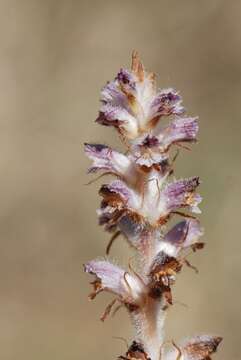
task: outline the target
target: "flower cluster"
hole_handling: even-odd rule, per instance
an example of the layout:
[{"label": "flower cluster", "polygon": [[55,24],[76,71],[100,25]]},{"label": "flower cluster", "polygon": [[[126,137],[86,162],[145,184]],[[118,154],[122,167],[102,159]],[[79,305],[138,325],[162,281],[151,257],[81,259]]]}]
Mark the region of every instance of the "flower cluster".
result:
[{"label": "flower cluster", "polygon": [[[203,248],[204,243],[200,241],[203,231],[196,217],[200,212],[199,205],[202,197],[195,191],[200,184],[199,177],[175,180],[173,176],[175,159],[179,148],[188,148],[188,144],[194,143],[197,137],[198,127],[197,117],[186,117],[181,97],[177,91],[171,88],[162,90],[157,89],[154,74],[146,72],[136,52],[133,52],[131,70],[121,69],[114,80],[107,83],[101,92],[101,108],[96,122],[102,125],[114,127],[127,150],[123,154],[105,145],[97,144],[85,144],[85,153],[93,161],[88,173],[101,172],[101,175],[111,174],[115,177],[114,181],[102,185],[99,192],[102,199],[98,212],[99,222],[107,232],[113,233],[107,250],[107,254],[117,236],[122,235],[136,251],[136,268],[130,265],[128,271],[107,260],[94,260],[85,264],[85,271],[94,275],[93,292],[89,295],[92,300],[99,292],[106,291],[114,294],[114,299],[107,307],[101,319],[106,318],[116,303],[115,311],[123,305],[129,313],[136,330],[136,338],[125,355],[119,359],[173,360],[178,359],[209,360],[222,338],[213,336],[201,336],[187,341],[180,345],[173,344],[173,348],[168,354],[163,352],[164,337],[163,329],[166,310],[173,304],[172,287],[178,274],[184,265],[194,268],[187,259],[187,253]],[[170,229],[168,222],[175,214],[183,218]]]}]

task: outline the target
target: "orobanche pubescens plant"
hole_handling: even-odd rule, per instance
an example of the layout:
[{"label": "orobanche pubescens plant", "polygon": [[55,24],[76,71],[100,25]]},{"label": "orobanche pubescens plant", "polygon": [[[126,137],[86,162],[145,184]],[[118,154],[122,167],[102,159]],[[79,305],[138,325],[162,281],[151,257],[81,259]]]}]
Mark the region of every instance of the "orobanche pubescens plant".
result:
[{"label": "orobanche pubescens plant", "polygon": [[[88,173],[102,172],[102,176],[112,174],[115,178],[112,182],[102,185],[99,192],[102,199],[98,212],[99,222],[112,236],[107,250],[109,254],[110,247],[117,236],[122,235],[136,252],[136,266],[130,264],[127,271],[107,259],[99,259],[88,262],[84,267],[86,272],[94,275],[93,289],[89,299],[94,299],[97,294],[105,290],[115,295],[114,299],[107,307],[101,319],[106,318],[111,311],[116,312],[122,305],[127,309],[135,329],[135,338],[125,355],[118,357],[124,360],[138,359],[143,360],[210,360],[211,354],[215,352],[222,338],[216,336],[206,335],[197,336],[177,344],[173,340],[170,351],[164,352],[164,323],[167,310],[173,303],[172,294],[172,286],[184,265],[194,268],[187,260],[188,253],[203,248],[204,243],[199,240],[203,232],[199,222],[194,214],[199,214],[200,195],[195,192],[200,182],[198,177],[176,180],[173,176],[173,169],[177,148],[188,148],[187,144],[195,142],[198,130],[197,117],[187,117],[179,93],[171,88],[160,90],[156,88],[155,74],[146,72],[136,52],[133,52],[131,70],[121,69],[114,80],[107,83],[101,92],[101,107],[96,123],[114,127],[119,135],[125,147],[125,152],[121,153],[105,145],[97,144],[85,144],[85,153],[93,162]],[[170,229],[167,222],[176,215],[183,218]]]}]

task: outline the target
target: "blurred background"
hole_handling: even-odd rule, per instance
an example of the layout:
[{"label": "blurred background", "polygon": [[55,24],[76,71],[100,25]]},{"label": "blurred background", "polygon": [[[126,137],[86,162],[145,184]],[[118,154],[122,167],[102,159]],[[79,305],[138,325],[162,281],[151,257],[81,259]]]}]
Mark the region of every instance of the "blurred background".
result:
[{"label": "blurred background", "polygon": [[[162,87],[172,86],[180,90],[189,114],[200,116],[199,144],[194,146],[192,152],[182,152],[177,163],[177,177],[199,175],[203,181],[200,190],[204,198],[201,219],[206,231],[207,248],[189,259],[199,268],[199,275],[185,268],[174,289],[176,299],[189,307],[177,304],[170,309],[167,321],[167,339],[177,340],[188,335],[208,332],[223,336],[224,340],[216,359],[240,360],[240,337],[241,323],[240,302],[241,242],[239,230],[241,205],[240,200],[241,66],[241,1],[214,0],[130,1],[34,0],[0,0],[0,167],[1,171],[0,242],[0,358],[4,360],[60,360],[101,359],[110,360],[125,352],[125,344],[112,336],[121,336],[131,341],[132,331],[127,314],[123,309],[113,318],[101,324],[99,317],[111,297],[103,294],[92,303],[87,300],[89,277],[82,272],[82,263],[103,254],[110,236],[97,226],[96,209],[99,203],[97,192],[99,184],[84,186],[89,179],[85,173],[89,162],[83,155],[83,141],[104,142],[120,147],[120,143],[114,131],[94,123],[99,107],[99,91],[107,80],[111,80],[121,66],[129,66],[131,51],[137,48],[147,68],[158,74],[158,84]],[[131,254],[125,242],[120,240],[114,244],[112,255],[120,264],[125,263]]]}]

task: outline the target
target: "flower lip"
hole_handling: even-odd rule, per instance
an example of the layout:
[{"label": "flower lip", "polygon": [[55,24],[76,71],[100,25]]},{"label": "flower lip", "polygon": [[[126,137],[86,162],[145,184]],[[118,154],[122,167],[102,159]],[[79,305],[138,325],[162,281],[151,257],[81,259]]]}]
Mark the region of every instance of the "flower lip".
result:
[{"label": "flower lip", "polygon": [[175,278],[176,274],[180,272],[182,268],[182,263],[176,258],[172,256],[167,255],[164,251],[160,251],[156,256],[151,266],[149,273],[149,277],[150,281],[149,286],[149,295],[153,298],[159,298],[163,296],[167,303],[171,305],[172,303],[172,299],[171,286],[175,282]]},{"label": "flower lip", "polygon": [[85,153],[93,162],[92,166],[89,168],[88,173],[94,173],[98,171],[98,170],[107,171],[111,173],[120,177],[125,177],[127,178],[131,176],[135,177],[135,169],[130,158],[127,156],[105,145],[99,144],[95,144],[85,143],[84,149]]},{"label": "flower lip", "polygon": [[115,201],[126,202],[130,197],[131,196],[130,191],[126,184],[122,181],[120,180],[116,180],[109,184],[103,184],[101,187],[99,192],[101,196],[103,196],[105,200],[110,201],[111,199]]},{"label": "flower lip", "polygon": [[199,194],[194,194],[195,189],[199,186],[200,182],[199,177],[192,177],[194,178],[185,179],[176,181],[167,185],[163,192],[166,198],[167,204],[167,208],[172,212],[175,208],[186,207],[190,207],[191,211],[197,212],[198,210],[197,205],[201,202],[201,198]]},{"label": "flower lip", "polygon": [[155,277],[156,279],[164,275],[173,275],[177,273],[181,270],[182,266],[182,265],[178,260],[176,257],[171,256],[167,255],[164,251],[160,251],[156,256],[151,266],[150,273],[149,273],[151,277]]},{"label": "flower lip", "polygon": [[113,264],[106,260],[93,260],[84,265],[84,270],[88,273],[94,275],[96,278],[92,283],[94,287],[94,291],[90,295],[90,299],[94,299],[97,294],[102,291],[110,292],[117,295],[118,299],[124,303],[129,305],[138,306],[138,305],[146,291],[145,285],[135,273],[131,274],[127,272],[123,269],[118,266]]}]

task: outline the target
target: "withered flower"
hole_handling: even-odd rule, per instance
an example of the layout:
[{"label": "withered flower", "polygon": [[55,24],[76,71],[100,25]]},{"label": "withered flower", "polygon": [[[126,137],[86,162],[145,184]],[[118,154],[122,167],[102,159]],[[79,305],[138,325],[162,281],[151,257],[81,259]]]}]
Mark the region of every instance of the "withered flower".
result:
[{"label": "withered flower", "polygon": [[144,349],[142,344],[135,341],[133,341],[133,342],[126,353],[125,356],[119,356],[118,360],[151,360],[148,356]]},{"label": "withered flower", "polygon": [[[221,341],[221,337],[204,336],[196,337],[179,345],[174,344],[174,348],[165,355],[164,350],[164,321],[167,310],[173,303],[172,288],[184,265],[194,268],[187,259],[190,254],[205,246],[200,240],[203,230],[196,215],[200,213],[199,205],[202,199],[196,191],[200,183],[197,176],[186,179],[174,179],[174,165],[179,149],[190,149],[189,146],[197,141],[198,125],[198,118],[186,116],[179,92],[173,89],[157,89],[155,75],[146,71],[138,56],[137,52],[133,52],[131,70],[121,69],[113,81],[108,82],[101,91],[101,105],[97,123],[115,128],[125,148],[124,153],[98,143],[86,143],[84,150],[92,162],[88,172],[92,174],[100,172],[99,178],[106,175],[112,175],[115,179],[100,186],[101,205],[97,211],[99,222],[112,236],[106,250],[108,254],[115,239],[121,235],[136,251],[136,266],[129,264],[128,272],[107,260],[92,260],[85,265],[85,271],[93,276],[93,292],[89,295],[92,300],[99,292],[106,291],[115,296],[107,307],[101,319],[105,319],[117,302],[114,314],[120,306],[125,306],[136,329],[136,338],[124,356],[119,356],[120,360],[209,360]],[[183,218],[170,229],[169,220],[177,215]]]},{"label": "withered flower", "polygon": [[200,335],[202,336],[197,336],[193,338],[183,341],[181,345],[177,345],[174,343],[175,350],[171,350],[170,352],[165,355],[164,359],[167,360],[206,360],[211,360],[211,355],[216,352],[217,349],[222,340],[222,338],[218,336],[204,335]]}]

